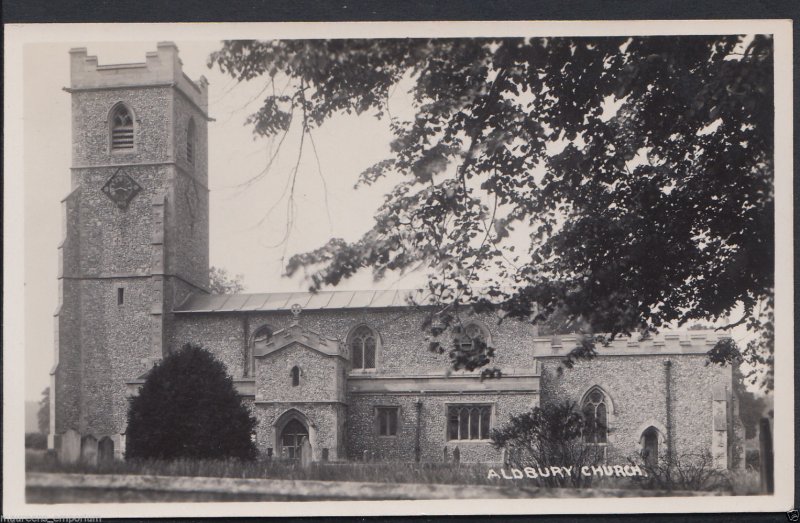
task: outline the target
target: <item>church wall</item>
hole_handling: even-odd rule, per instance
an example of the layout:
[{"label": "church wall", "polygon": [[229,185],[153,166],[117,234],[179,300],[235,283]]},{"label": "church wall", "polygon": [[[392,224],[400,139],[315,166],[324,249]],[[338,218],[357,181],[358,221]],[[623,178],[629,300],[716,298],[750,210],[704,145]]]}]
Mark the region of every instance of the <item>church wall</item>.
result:
[{"label": "church wall", "polygon": [[149,275],[152,266],[153,210],[152,194],[163,194],[165,180],[172,168],[163,166],[129,166],[122,171],[133,179],[142,187],[142,191],[132,199],[126,209],[121,209],[102,192],[102,187],[117,169],[109,168],[75,169],[74,173],[80,180],[81,190],[80,219],[80,234],[81,264],[72,274],[79,271],[82,276],[131,275]]},{"label": "church wall", "polygon": [[[126,381],[139,376],[149,368],[147,361],[152,355],[150,333],[151,317],[149,313],[152,297],[151,283],[147,279],[137,278],[89,280],[82,282],[81,314],[83,318],[83,327],[81,332],[84,416],[80,431],[97,435],[122,432],[125,426],[127,413]],[[117,289],[124,286],[124,305],[117,305]]]},{"label": "church wall", "polygon": [[[207,165],[207,127],[204,115],[179,91],[175,91],[173,102],[175,129],[174,179],[169,196],[170,202],[167,215],[169,236],[167,244],[167,251],[169,272],[178,274],[203,290],[208,288],[209,252],[209,205]],[[187,128],[190,117],[195,120],[194,163],[190,164],[187,160]]]},{"label": "church wall", "polygon": [[[203,185],[208,186],[208,162],[207,145],[208,141],[207,126],[203,124],[205,117],[187,98],[181,91],[176,91],[174,102],[175,134],[176,152],[175,159],[177,166],[185,172],[193,175]],[[194,118],[195,126],[195,142],[193,163],[189,163],[187,156],[187,150],[186,146],[188,125],[190,116]]]},{"label": "church wall", "polygon": [[274,457],[280,457],[280,450],[276,445],[275,425],[286,412],[295,409],[303,413],[309,424],[309,441],[312,446],[315,460],[321,460],[323,449],[328,449],[328,460],[334,460],[339,458],[337,450],[341,447],[344,433],[337,430],[340,425],[340,420],[344,419],[346,407],[341,404],[321,403],[263,403],[255,402],[254,409],[258,422],[256,433],[256,445],[261,456],[267,456],[270,448]]},{"label": "church wall", "polygon": [[[302,311],[300,323],[302,327],[316,332],[323,336],[339,340],[343,345],[345,355],[349,358],[349,348],[345,346],[348,334],[357,326],[365,324],[378,332],[381,341],[378,352],[375,375],[405,375],[447,372],[450,368],[447,355],[428,351],[429,341],[422,329],[425,312],[399,309],[354,309],[347,310]],[[268,325],[274,332],[288,326],[292,319],[289,311],[261,313],[175,314],[176,324],[169,344],[175,348],[190,340],[212,350],[227,366],[234,377],[242,376],[245,346],[245,321],[250,335],[263,325]],[[533,327],[516,321],[506,321],[499,327],[492,316],[483,315],[479,319],[490,335],[492,344],[498,348],[493,365],[509,368],[533,368],[534,362],[530,346],[525,344],[534,336]],[[448,331],[438,338],[448,351],[452,334]]]},{"label": "church wall", "polygon": [[208,190],[189,174],[176,169],[175,179],[168,195],[166,218],[167,222],[167,240],[166,244],[167,270],[170,274],[177,274],[197,287],[194,292],[201,292],[208,289],[209,277],[209,258],[208,243],[209,239]]},{"label": "church wall", "polygon": [[[447,406],[458,404],[492,404],[492,428],[497,428],[508,421],[511,416],[531,409],[537,403],[537,396],[529,393],[509,394],[409,394],[365,394],[351,395],[348,407],[348,459],[363,460],[365,450],[370,451],[377,461],[415,461],[417,415],[417,401],[423,403],[419,412],[420,434],[420,460],[426,462],[444,462],[446,447],[448,459],[452,460],[454,448],[458,447],[461,462],[497,463],[501,461],[503,454],[487,441],[447,441]],[[379,406],[400,406],[397,436],[379,436],[375,408]]]},{"label": "church wall", "polygon": [[80,283],[74,280],[60,280],[60,304],[55,326],[56,361],[51,378],[51,435],[60,434],[69,429],[77,430],[80,424],[82,379],[80,341],[76,333],[80,332]]},{"label": "church wall", "polygon": [[564,368],[560,358],[541,358],[541,391],[542,403],[553,403],[568,400],[579,403],[584,393],[594,385],[601,386],[613,404],[613,415],[609,417],[609,462],[624,460],[639,452],[641,432],[654,422],[659,429],[667,427],[665,361],[670,360],[672,440],[674,452],[677,457],[684,453],[707,450],[711,447],[712,427],[712,392],[714,385],[730,383],[730,367],[706,366],[707,357],[703,354],[663,355],[599,356],[590,361],[578,361],[572,369]]},{"label": "church wall", "polygon": [[[343,362],[340,358],[328,357],[308,348],[295,344],[276,352],[256,359],[255,393],[257,400],[280,402],[314,402],[345,401],[344,393],[337,379]],[[292,386],[291,370],[296,365],[300,370],[299,385]]]},{"label": "church wall", "polygon": [[175,322],[171,331],[171,337],[168,343],[169,351],[175,351],[187,343],[197,344],[208,350],[219,360],[224,364],[229,374],[234,377],[239,377],[243,376],[244,360],[244,329],[242,319],[232,314],[194,315],[189,317],[177,313],[174,317]]},{"label": "church wall", "polygon": [[[174,90],[170,87],[150,87],[146,88],[122,88],[92,91],[76,91],[72,93],[73,165],[77,167],[92,164],[121,164],[170,161],[171,141],[170,132],[172,117],[170,108]],[[136,148],[131,152],[110,152],[108,124],[110,113],[115,104],[122,101],[126,103],[134,113],[134,129],[136,140]]]},{"label": "church wall", "polygon": [[78,188],[65,198],[62,205],[63,215],[63,240],[59,247],[59,275],[58,292],[59,304],[55,314],[56,318],[54,332],[55,360],[51,375],[50,414],[50,449],[54,446],[53,437],[70,429],[78,429],[80,422],[81,375],[80,330],[80,281],[62,277],[76,273],[80,262],[79,212],[81,192]]}]

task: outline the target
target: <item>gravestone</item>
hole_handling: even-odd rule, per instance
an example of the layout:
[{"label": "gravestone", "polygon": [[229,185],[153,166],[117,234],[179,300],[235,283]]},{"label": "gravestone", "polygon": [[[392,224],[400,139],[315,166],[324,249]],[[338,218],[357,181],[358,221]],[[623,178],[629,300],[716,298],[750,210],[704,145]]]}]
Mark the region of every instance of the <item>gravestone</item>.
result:
[{"label": "gravestone", "polygon": [[453,454],[453,460],[454,464],[458,465],[460,462],[460,451],[458,447],[455,447],[452,454]]},{"label": "gravestone", "polygon": [[111,438],[106,436],[99,441],[98,446],[98,463],[111,463],[114,459],[114,444]]},{"label": "gravestone", "polygon": [[81,461],[92,467],[97,465],[98,457],[98,442],[94,436],[89,435],[82,438],[81,443]]},{"label": "gravestone", "polygon": [[78,432],[72,429],[70,429],[60,436],[59,462],[71,464],[79,461],[81,453],[81,438]]},{"label": "gravestone", "polygon": [[760,482],[761,492],[765,494],[772,494],[774,491],[774,461],[772,439],[770,422],[769,418],[764,417],[760,419],[759,430],[760,456]]},{"label": "gravestone", "polygon": [[308,439],[309,438],[303,438],[302,445],[301,443],[300,461],[302,468],[308,468],[312,461],[312,448]]}]

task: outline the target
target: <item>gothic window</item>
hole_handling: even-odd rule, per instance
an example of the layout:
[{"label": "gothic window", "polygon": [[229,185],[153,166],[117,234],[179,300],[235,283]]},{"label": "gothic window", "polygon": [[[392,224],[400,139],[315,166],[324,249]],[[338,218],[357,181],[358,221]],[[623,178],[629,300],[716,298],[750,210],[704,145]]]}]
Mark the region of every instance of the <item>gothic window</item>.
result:
[{"label": "gothic window", "polygon": [[658,464],[659,450],[659,431],[654,427],[650,425],[642,434],[642,456],[646,464],[651,466],[655,466]]},{"label": "gothic window", "polygon": [[133,115],[129,108],[123,104],[118,104],[112,111],[110,123],[111,135],[111,149],[122,151],[134,149],[134,134]]},{"label": "gothic window", "polygon": [[194,119],[190,119],[188,123],[186,141],[186,157],[189,164],[194,164],[195,138],[196,131]]},{"label": "gothic window", "polygon": [[464,404],[460,405],[452,405],[448,406],[447,417],[448,422],[447,433],[448,440],[484,440],[489,439],[491,428],[491,405],[477,405]]},{"label": "gothic window", "polygon": [[352,368],[355,370],[374,370],[376,367],[376,355],[377,337],[374,331],[366,326],[361,326],[351,334],[349,345],[350,349]]},{"label": "gothic window", "polygon": [[300,381],[300,371],[299,367],[295,366],[291,369],[290,375],[291,373],[291,378],[292,386],[295,387],[299,385]]},{"label": "gothic window", "polygon": [[608,420],[607,403],[605,395],[601,389],[595,387],[588,392],[585,397],[582,404],[582,410],[584,418],[584,439],[585,443],[602,444],[607,443],[608,425]]},{"label": "gothic window", "polygon": [[376,407],[378,432],[379,436],[393,436],[397,435],[399,412],[399,407],[392,406],[390,407]]}]

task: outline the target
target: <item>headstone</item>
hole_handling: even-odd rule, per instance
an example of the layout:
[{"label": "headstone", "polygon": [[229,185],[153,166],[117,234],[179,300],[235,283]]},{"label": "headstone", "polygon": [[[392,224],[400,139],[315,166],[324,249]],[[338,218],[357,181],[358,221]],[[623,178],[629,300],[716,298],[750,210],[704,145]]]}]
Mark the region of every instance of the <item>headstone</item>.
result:
[{"label": "headstone", "polygon": [[774,491],[774,480],[773,473],[774,469],[773,462],[773,449],[770,422],[767,417],[760,419],[759,432],[760,454],[760,480],[761,492],[767,494],[772,494]]},{"label": "headstone", "polygon": [[364,462],[368,462],[369,460],[369,450],[364,450],[363,453],[363,458],[362,458]]},{"label": "headstone", "polygon": [[95,437],[90,435],[84,436],[81,441],[81,461],[92,467],[97,465],[98,455],[98,443]]},{"label": "headstone", "polygon": [[460,451],[458,447],[455,447],[453,451],[453,460],[454,464],[458,465],[460,462]]},{"label": "headstone", "polygon": [[60,436],[59,460],[60,462],[70,464],[77,463],[81,455],[81,438],[78,432],[72,429],[70,429]]},{"label": "headstone", "polygon": [[312,448],[308,439],[309,438],[304,438],[301,446],[300,461],[302,468],[308,468],[312,461]]},{"label": "headstone", "polygon": [[443,450],[443,459],[445,463],[449,462],[449,455],[448,448],[445,446]]},{"label": "headstone", "polygon": [[98,446],[98,462],[102,464],[107,463],[113,462],[114,458],[114,445],[113,441],[110,437],[106,436],[99,441]]}]

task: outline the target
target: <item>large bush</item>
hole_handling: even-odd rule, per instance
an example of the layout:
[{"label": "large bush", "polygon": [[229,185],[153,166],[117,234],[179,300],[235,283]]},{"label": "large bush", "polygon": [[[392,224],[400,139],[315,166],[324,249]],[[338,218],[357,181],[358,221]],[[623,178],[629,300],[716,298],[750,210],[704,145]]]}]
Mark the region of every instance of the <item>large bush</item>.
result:
[{"label": "large bush", "polygon": [[150,458],[170,460],[180,458],[205,459],[236,458],[251,459],[255,457],[256,451],[252,438],[256,422],[242,403],[224,366],[207,351],[199,346],[187,344],[180,350],[168,356],[150,371],[138,395],[131,400],[128,415],[126,458]]}]

